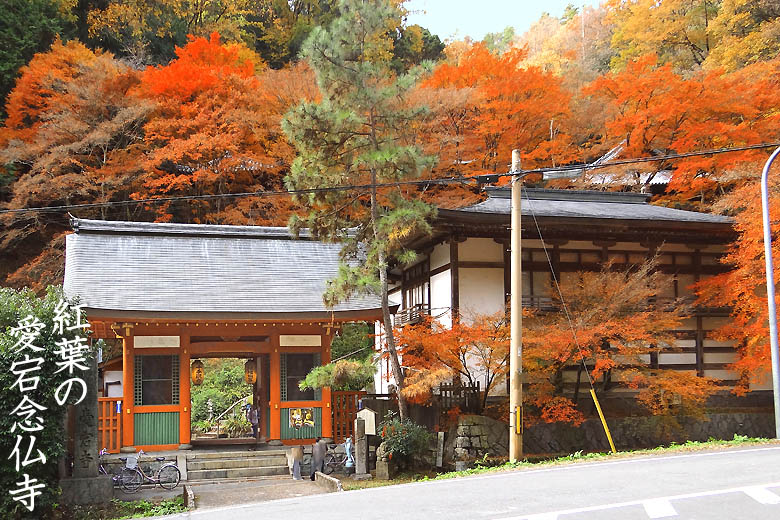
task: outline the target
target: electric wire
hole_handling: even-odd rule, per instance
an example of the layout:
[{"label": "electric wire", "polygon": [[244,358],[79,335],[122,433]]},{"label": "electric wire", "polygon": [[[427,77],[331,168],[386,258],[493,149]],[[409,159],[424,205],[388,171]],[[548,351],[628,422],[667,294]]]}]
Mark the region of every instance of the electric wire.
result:
[{"label": "electric wire", "polygon": [[[419,186],[428,187],[438,184],[442,185],[458,183],[464,184],[479,180],[484,174],[473,174],[439,178],[434,178],[376,183],[341,185],[302,189],[246,192],[218,194],[188,195],[116,201],[7,209],[0,209],[0,215],[33,212],[52,212],[100,208],[120,207],[143,204],[158,204],[171,202],[228,199],[255,197],[261,198],[277,196],[288,196],[380,188],[408,186]],[[747,146],[713,149],[683,153],[633,158],[596,164],[569,165],[557,167],[549,167],[494,174],[492,176],[499,178],[538,173],[578,171],[582,172],[624,165],[657,162],[694,157],[779,147],[780,143],[761,143]]]},{"label": "electric wire", "polygon": [[[538,234],[542,244],[542,247],[549,265],[552,278],[563,310],[571,330],[575,345],[580,358],[581,363],[588,379],[590,387],[595,391],[593,380],[588,369],[582,350],[577,337],[577,331],[570,314],[567,306],[548,251],[537,220],[530,197],[528,197],[525,187],[521,186],[521,201],[524,194]],[[521,182],[519,177],[516,181]]]}]

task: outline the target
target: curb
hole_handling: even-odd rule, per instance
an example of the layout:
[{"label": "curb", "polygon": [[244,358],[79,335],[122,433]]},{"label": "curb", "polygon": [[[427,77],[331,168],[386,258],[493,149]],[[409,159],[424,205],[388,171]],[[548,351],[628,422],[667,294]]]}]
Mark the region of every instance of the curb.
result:
[{"label": "curb", "polygon": [[329,492],[338,492],[343,491],[342,484],[340,480],[331,476],[330,476],[318,471],[315,474],[315,483],[319,486],[324,488]]}]

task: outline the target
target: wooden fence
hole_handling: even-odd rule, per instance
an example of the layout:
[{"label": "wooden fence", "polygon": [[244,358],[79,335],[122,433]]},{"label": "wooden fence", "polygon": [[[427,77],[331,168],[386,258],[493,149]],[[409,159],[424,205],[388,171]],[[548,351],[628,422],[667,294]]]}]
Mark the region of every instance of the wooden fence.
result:
[{"label": "wooden fence", "polygon": [[440,385],[439,390],[439,401],[442,410],[448,410],[456,406],[464,413],[480,413],[481,409],[480,384],[478,380],[474,386],[447,384]]},{"label": "wooden fence", "polygon": [[367,393],[363,391],[333,391],[332,394],[333,434],[334,442],[341,443],[347,438],[354,434],[354,422],[358,409],[359,400]]},{"label": "wooden fence", "polygon": [[121,411],[118,407],[122,398],[98,397],[98,447],[101,451],[105,447],[109,453],[119,453],[121,445]]}]

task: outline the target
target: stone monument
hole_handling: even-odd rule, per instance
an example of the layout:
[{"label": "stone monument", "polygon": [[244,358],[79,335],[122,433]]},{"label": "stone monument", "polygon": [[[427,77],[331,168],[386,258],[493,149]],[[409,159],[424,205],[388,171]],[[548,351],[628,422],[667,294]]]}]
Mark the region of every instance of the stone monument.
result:
[{"label": "stone monument", "polygon": [[75,406],[74,459],[73,477],[61,479],[60,484],[62,491],[61,499],[63,503],[72,504],[85,504],[108,503],[113,497],[113,482],[110,476],[98,475],[98,438],[97,363],[96,357],[92,356],[89,362],[89,370],[84,371],[80,374],[87,386],[86,396],[81,403]]}]

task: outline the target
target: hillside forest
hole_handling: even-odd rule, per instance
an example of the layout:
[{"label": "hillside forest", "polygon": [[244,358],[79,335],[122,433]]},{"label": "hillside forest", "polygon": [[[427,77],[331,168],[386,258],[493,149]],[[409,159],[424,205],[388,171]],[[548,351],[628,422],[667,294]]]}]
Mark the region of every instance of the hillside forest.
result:
[{"label": "hillside forest", "polygon": [[[3,98],[0,139],[0,285],[40,290],[63,279],[64,236],[69,232],[68,214],[83,218],[225,224],[285,225],[299,206],[284,190],[296,151],[281,127],[285,114],[304,101],[318,102],[322,94],[310,66],[297,55],[310,31],[339,17],[337,0],[159,0],[10,0],[0,14],[0,94]],[[442,39],[425,28],[407,23],[404,1],[394,0],[401,13],[374,37],[381,43],[375,59],[397,75],[417,79],[401,102],[419,114],[402,137],[438,160],[422,176],[434,182],[405,186],[406,195],[446,208],[477,201],[481,195],[472,183],[440,184],[437,179],[507,171],[513,147],[521,150],[524,169],[564,166],[780,142],[780,4],[772,0],[607,0],[597,7],[568,7],[561,17],[545,14],[523,34],[499,26],[482,40]],[[749,373],[767,361],[765,314],[754,295],[763,282],[757,179],[769,149],[752,149],[588,170],[578,176],[545,181],[541,174],[527,177],[529,186],[652,192],[654,204],[734,215],[740,238],[726,259],[735,269],[698,288],[705,303],[733,306],[737,319],[729,333],[754,352],[740,368]]]}]

